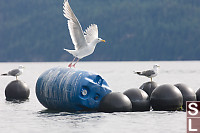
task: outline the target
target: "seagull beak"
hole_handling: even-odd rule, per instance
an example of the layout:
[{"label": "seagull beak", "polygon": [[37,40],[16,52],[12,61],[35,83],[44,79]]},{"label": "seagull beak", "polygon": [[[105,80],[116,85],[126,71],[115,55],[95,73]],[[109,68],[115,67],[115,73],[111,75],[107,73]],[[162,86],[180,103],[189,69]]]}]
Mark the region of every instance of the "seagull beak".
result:
[{"label": "seagull beak", "polygon": [[101,40],[101,42],[107,42],[105,40]]}]

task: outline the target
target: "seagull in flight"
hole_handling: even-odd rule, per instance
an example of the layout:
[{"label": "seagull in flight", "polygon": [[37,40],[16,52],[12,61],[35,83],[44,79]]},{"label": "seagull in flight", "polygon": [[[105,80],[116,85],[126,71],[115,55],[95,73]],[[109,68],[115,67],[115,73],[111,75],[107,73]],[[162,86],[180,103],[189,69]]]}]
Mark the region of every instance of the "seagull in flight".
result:
[{"label": "seagull in flight", "polygon": [[21,65],[17,68],[19,69],[15,69],[11,70],[7,73],[1,74],[1,76],[15,76],[17,81],[17,76],[20,76],[23,72],[24,66]]},{"label": "seagull in flight", "polygon": [[133,73],[143,76],[147,76],[145,77],[151,78],[151,82],[152,82],[152,78],[156,76],[157,76],[158,72],[158,69],[160,66],[156,64],[154,65],[152,70],[148,70],[140,72],[133,71],[135,72]]},{"label": "seagull in flight", "polygon": [[[105,42],[106,41],[98,37],[98,28],[96,24],[92,24],[83,32],[82,28],[78,20],[72,10],[69,4],[68,0],[65,0],[64,3],[63,9],[64,15],[68,20],[68,27],[71,38],[74,45],[75,50],[63,49],[73,55],[74,57],[73,61],[67,66],[70,67],[75,67],[76,63],[81,59],[93,53],[95,49],[97,43],[101,42]],[[73,64],[73,63],[76,59],[77,57],[77,61]]]}]

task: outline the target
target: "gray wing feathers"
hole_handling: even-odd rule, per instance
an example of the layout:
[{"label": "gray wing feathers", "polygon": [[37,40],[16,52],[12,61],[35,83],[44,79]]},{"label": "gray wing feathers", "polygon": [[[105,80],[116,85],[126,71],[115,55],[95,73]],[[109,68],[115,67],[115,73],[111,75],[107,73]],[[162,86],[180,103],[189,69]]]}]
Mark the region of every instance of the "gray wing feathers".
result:
[{"label": "gray wing feathers", "polygon": [[98,28],[96,24],[92,24],[85,30],[84,34],[85,38],[87,42],[87,43],[91,43],[93,40],[98,38]]},{"label": "gray wing feathers", "polygon": [[68,19],[73,21],[71,22],[78,23],[78,20],[72,10],[70,6],[68,1],[65,1],[64,4],[63,8],[64,16]]},{"label": "gray wing feathers", "polygon": [[156,73],[152,70],[149,70],[141,72],[142,73],[140,74],[148,77]]},{"label": "gray wing feathers", "polygon": [[82,29],[82,28],[78,20],[72,10],[70,6],[68,1],[65,1],[64,4],[63,9],[64,7],[63,13],[64,11],[64,15],[68,20],[68,26],[71,38],[73,43],[75,47],[75,49],[79,49],[85,45],[87,45]]},{"label": "gray wing feathers", "polygon": [[8,75],[15,76],[19,76],[17,74],[21,73],[20,72],[20,70],[18,69],[14,69],[10,71],[9,70]]},{"label": "gray wing feathers", "polygon": [[20,70],[18,69],[14,69],[12,70],[7,73],[1,74],[3,76],[18,76],[20,74]]}]

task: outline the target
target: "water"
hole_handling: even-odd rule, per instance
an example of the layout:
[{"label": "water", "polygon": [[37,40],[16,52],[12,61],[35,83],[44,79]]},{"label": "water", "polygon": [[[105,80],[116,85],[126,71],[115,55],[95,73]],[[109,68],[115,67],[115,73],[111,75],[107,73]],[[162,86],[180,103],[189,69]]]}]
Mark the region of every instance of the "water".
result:
[{"label": "water", "polygon": [[[31,90],[30,96],[29,100],[20,103],[18,102],[9,102],[5,100],[5,89],[8,83],[15,79],[15,77],[4,77],[0,76],[0,131],[3,133],[42,133],[46,132],[51,133],[100,133],[108,132],[113,133],[113,132],[118,133],[124,132],[125,133],[133,132],[140,133],[173,133],[182,133],[186,132],[186,112],[168,112],[164,111],[134,112],[112,113],[93,113],[89,112],[81,113],[55,112],[48,112],[38,101],[35,94],[35,85],[38,77],[45,71],[53,67],[60,66],[67,67],[68,62],[44,63],[30,63],[18,62],[16,63],[0,63],[0,73],[3,73],[22,64],[25,68],[23,75],[18,78],[27,83]],[[158,64],[161,66],[159,75],[155,78],[153,80],[159,84],[168,84],[185,83],[196,91],[200,86],[199,78],[200,72],[200,61],[179,61],[175,62],[79,62],[77,65],[77,69],[86,70],[98,73],[108,82],[112,91],[119,92],[123,92],[130,88],[138,88],[145,82],[149,81],[150,79],[138,76],[133,74],[132,70],[145,70],[151,68],[154,64]]]}]

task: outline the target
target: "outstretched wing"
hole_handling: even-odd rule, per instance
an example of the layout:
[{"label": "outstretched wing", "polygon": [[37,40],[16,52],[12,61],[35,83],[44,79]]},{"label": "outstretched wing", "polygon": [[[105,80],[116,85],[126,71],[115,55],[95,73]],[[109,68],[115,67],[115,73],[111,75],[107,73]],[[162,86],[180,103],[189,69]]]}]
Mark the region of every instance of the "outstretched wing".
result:
[{"label": "outstretched wing", "polygon": [[72,10],[69,4],[68,0],[66,0],[64,3],[63,9],[64,15],[68,20],[68,26],[71,38],[73,43],[75,47],[75,49],[81,49],[79,48],[83,47],[87,45],[82,29],[82,28],[78,20]]},{"label": "outstretched wing", "polygon": [[98,38],[98,28],[96,24],[92,24],[85,30],[84,35],[87,43],[91,43],[93,40]]}]

